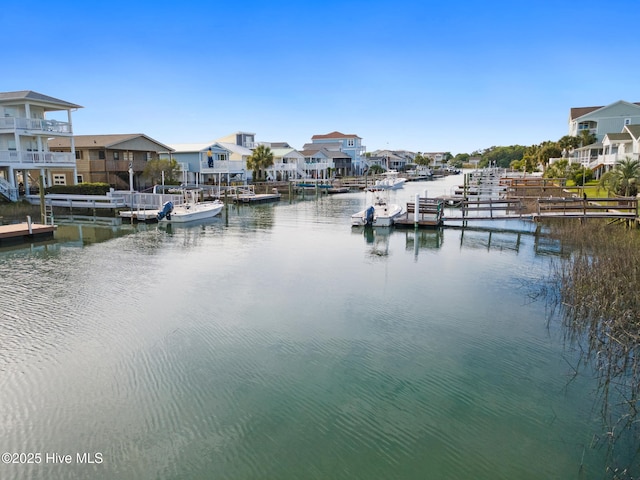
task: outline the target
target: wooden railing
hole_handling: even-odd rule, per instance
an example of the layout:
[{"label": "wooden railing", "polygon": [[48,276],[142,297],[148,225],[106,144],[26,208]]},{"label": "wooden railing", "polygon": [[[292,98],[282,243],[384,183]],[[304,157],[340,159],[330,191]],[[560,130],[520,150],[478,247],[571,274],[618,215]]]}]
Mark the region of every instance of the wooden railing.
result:
[{"label": "wooden railing", "polygon": [[540,198],[537,202],[537,215],[540,217],[571,217],[594,218],[634,218],[638,217],[638,197],[589,198],[571,198],[551,197],[549,198]]}]

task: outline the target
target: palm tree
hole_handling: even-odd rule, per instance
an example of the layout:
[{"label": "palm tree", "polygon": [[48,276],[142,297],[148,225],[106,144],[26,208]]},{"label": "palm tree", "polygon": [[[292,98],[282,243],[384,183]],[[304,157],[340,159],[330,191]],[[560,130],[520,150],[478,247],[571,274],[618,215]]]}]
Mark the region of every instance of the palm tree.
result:
[{"label": "palm tree", "polygon": [[581,145],[579,146],[583,146],[592,145],[590,144],[596,143],[597,139],[596,135],[592,134],[589,130],[581,130],[579,135],[578,137],[580,140]]},{"label": "palm tree", "polygon": [[604,187],[608,192],[627,197],[632,196],[637,194],[637,186],[640,181],[640,161],[631,159],[629,156],[620,161],[613,169],[603,175],[600,180],[600,186]]},{"label": "palm tree", "polygon": [[261,144],[257,146],[254,150],[252,154],[247,160],[247,168],[253,171],[253,179],[257,178],[257,173],[273,165],[273,153],[269,147]]}]

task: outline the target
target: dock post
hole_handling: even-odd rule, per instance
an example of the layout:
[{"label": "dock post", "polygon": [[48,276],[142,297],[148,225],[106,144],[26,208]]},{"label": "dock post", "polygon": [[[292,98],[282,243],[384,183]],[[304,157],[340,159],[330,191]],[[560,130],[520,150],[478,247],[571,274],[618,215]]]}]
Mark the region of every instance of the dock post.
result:
[{"label": "dock post", "polygon": [[418,228],[419,224],[420,196],[417,192],[415,195],[414,217],[414,224],[415,228]]},{"label": "dock post", "polygon": [[29,215],[27,215],[27,222],[29,236],[33,234],[32,225],[31,216]]},{"label": "dock post", "polygon": [[43,224],[46,224],[46,212],[45,199],[44,182],[43,175],[39,175],[39,189],[40,205],[42,221]]}]

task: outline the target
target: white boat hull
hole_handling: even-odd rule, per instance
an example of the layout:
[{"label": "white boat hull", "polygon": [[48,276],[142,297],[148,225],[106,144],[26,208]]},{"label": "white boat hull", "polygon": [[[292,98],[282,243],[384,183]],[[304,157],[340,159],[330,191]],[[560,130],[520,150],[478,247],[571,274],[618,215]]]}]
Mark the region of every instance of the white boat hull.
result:
[{"label": "white boat hull", "polygon": [[208,202],[191,204],[187,204],[174,206],[172,212],[159,221],[163,223],[182,223],[214,217],[219,214],[224,206],[224,203],[217,201],[213,202]]},{"label": "white boat hull", "polygon": [[[403,211],[401,206],[394,204],[385,205],[374,205],[374,210],[373,219],[371,225],[375,227],[388,227],[393,225],[394,219],[401,215]],[[368,208],[361,211],[351,216],[352,226],[363,226],[367,225],[367,212]]]},{"label": "white boat hull", "polygon": [[375,182],[375,188],[379,189],[392,190],[403,188],[406,181],[406,179],[402,178],[391,181],[383,180]]}]

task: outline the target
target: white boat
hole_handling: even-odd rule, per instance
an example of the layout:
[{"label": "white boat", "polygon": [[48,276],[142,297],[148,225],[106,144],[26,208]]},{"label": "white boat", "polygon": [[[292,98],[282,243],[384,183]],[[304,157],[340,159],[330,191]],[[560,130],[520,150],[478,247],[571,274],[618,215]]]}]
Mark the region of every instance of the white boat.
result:
[{"label": "white boat", "polygon": [[181,204],[175,205],[171,202],[165,202],[157,215],[158,221],[168,223],[182,223],[214,217],[219,214],[224,206],[224,203],[217,200],[214,201],[200,202],[196,200],[197,192],[193,191],[189,192],[185,192],[185,202]]},{"label": "white boat", "polygon": [[375,192],[374,202],[362,210],[352,215],[351,218],[352,226],[363,226],[386,227],[393,225],[394,219],[402,214],[403,209],[400,205],[394,204],[390,204],[379,192]]},{"label": "white boat", "polygon": [[398,177],[398,172],[394,170],[389,171],[384,173],[384,178],[377,180],[371,190],[380,189],[387,189],[391,190],[403,188],[404,184],[407,179],[402,177]]}]

